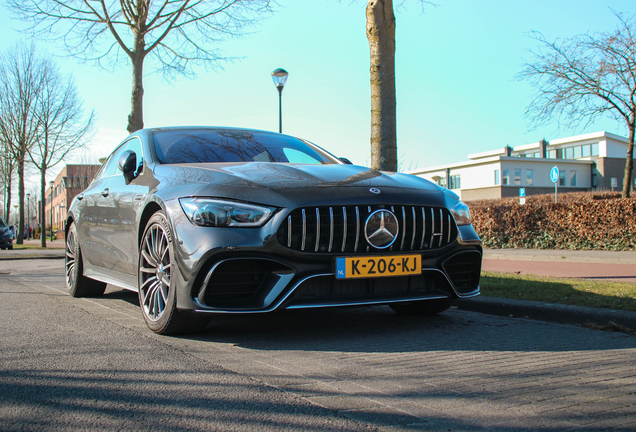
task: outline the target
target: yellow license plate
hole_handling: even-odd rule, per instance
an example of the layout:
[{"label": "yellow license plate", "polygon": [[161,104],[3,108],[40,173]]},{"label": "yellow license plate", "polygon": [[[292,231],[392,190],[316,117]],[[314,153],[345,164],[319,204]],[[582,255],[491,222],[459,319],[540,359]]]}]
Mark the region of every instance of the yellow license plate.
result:
[{"label": "yellow license plate", "polygon": [[421,274],[421,255],[394,255],[392,256],[356,257],[340,257],[336,258],[336,279],[342,279],[359,278],[384,277]]}]

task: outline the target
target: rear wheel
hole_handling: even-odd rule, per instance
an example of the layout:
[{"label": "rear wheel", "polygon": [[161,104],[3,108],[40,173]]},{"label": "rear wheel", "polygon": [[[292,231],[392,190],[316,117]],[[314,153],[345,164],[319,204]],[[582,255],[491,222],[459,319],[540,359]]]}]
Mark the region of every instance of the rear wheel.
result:
[{"label": "rear wheel", "polygon": [[139,286],[139,303],[147,326],[156,333],[166,335],[202,331],[210,320],[206,317],[197,316],[190,312],[179,310],[176,306],[176,290],[173,275],[177,270],[174,262],[173,237],[165,216],[160,210],[152,216],[144,232],[140,247],[138,272]]},{"label": "rear wheel", "polygon": [[100,296],[104,293],[107,284],[102,282],[91,279],[83,275],[83,262],[76,229],[73,223],[69,227],[65,243],[66,255],[65,259],[66,281],[67,288],[71,296],[76,297],[96,297]]},{"label": "rear wheel", "polygon": [[428,300],[399,303],[395,303],[388,305],[397,313],[403,315],[432,315],[440,313],[448,309],[452,305],[453,299],[436,299],[432,300]]}]

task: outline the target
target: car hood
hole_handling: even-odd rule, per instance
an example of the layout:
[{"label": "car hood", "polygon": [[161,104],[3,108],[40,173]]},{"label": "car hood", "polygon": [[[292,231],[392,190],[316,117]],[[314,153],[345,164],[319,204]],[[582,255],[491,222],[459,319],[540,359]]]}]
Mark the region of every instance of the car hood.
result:
[{"label": "car hood", "polygon": [[178,179],[193,185],[191,196],[230,197],[236,199],[267,203],[278,203],[279,199],[289,200],[298,205],[310,202],[320,205],[317,201],[328,200],[350,200],[361,195],[378,200],[369,189],[376,188],[380,190],[380,199],[407,203],[411,201],[420,202],[425,196],[430,204],[443,205],[443,194],[441,188],[426,180],[412,175],[383,172],[364,167],[352,165],[298,165],[282,163],[252,162],[248,163],[232,163],[159,165],[154,168],[157,177],[170,178],[173,182]]}]

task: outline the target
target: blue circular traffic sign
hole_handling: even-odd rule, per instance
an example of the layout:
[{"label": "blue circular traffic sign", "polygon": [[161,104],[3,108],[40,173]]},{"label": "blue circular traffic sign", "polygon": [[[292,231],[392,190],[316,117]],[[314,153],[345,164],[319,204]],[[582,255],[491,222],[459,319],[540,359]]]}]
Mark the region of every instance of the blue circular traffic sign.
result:
[{"label": "blue circular traffic sign", "polygon": [[550,178],[553,183],[555,183],[558,181],[559,177],[559,170],[557,166],[555,166],[551,169],[550,174]]}]

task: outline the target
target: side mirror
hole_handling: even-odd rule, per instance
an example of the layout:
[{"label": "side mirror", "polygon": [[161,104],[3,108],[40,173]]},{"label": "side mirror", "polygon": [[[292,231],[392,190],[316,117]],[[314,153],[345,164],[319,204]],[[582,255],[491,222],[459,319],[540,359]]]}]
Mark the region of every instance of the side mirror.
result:
[{"label": "side mirror", "polygon": [[352,165],[352,163],[349,159],[342,157],[337,158],[344,163],[347,164]]},{"label": "side mirror", "polygon": [[125,150],[119,160],[119,169],[122,171],[127,185],[136,177],[137,164],[136,159],[137,161],[136,153],[131,150]]}]

